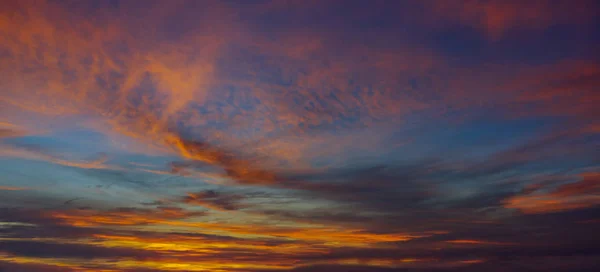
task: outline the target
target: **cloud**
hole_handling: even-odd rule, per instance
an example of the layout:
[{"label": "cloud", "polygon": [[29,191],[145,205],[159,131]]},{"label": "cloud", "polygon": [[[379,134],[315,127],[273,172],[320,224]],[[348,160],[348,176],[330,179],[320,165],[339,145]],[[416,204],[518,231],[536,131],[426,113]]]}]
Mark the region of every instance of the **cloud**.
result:
[{"label": "cloud", "polygon": [[[1,228],[2,233],[7,235],[0,242],[0,246],[9,255],[7,261],[19,263],[40,264],[55,265],[80,271],[83,267],[90,269],[117,269],[121,271],[134,268],[153,267],[157,269],[168,268],[164,263],[185,263],[175,269],[186,271],[195,271],[193,267],[221,269],[228,268],[234,269],[242,267],[248,269],[293,267],[297,256],[327,251],[326,247],[318,241],[338,241],[351,242],[351,239],[374,239],[366,233],[353,235],[324,230],[313,230],[303,236],[303,230],[299,229],[285,231],[284,227],[259,230],[260,225],[250,226],[240,226],[239,232],[245,229],[250,233],[261,234],[262,237],[239,237],[205,234],[197,230],[207,230],[211,224],[190,225],[190,232],[167,232],[163,230],[150,228],[143,231],[126,228],[107,228],[107,226],[132,226],[133,223],[116,222],[120,218],[131,218],[143,216],[154,217],[162,216],[155,213],[148,213],[133,209],[121,209],[105,212],[103,218],[98,211],[93,214],[86,213],[85,219],[96,224],[80,224],[72,220],[75,215],[83,215],[82,210],[70,210],[71,218],[56,215],[67,212],[54,211],[11,209],[3,209],[0,214],[2,220],[31,222],[34,224],[11,224],[7,229]],[[222,264],[225,260],[239,260],[230,266]],[[181,217],[178,215],[162,215],[170,220]],[[132,220],[145,225],[149,220]],[[226,230],[232,226],[220,226],[222,230]],[[114,218],[109,222],[105,219],[110,216]],[[266,239],[265,235],[274,235]],[[388,239],[382,235],[378,235],[383,239]],[[353,240],[351,244],[360,242]],[[293,237],[298,240],[289,240]],[[123,256],[128,258],[122,261]]]},{"label": "cloud", "polygon": [[215,210],[220,211],[226,211],[237,210],[245,206],[239,202],[245,198],[240,195],[227,194],[223,194],[213,190],[207,190],[203,191],[194,193],[190,193],[185,197],[183,198],[183,202],[193,205],[197,205],[202,206],[206,208]]},{"label": "cloud", "polygon": [[[7,35],[5,48],[14,75],[5,75],[7,93],[2,98],[35,111],[74,114],[90,114],[109,124],[112,130],[150,144],[165,147],[183,158],[200,161],[223,169],[226,177],[244,184],[265,185],[277,183],[280,178],[263,163],[268,159],[247,154],[266,155],[289,161],[294,160],[283,152],[263,152],[240,137],[228,136],[244,134],[251,140],[263,137],[269,142],[271,133],[291,131],[300,136],[323,127],[359,127],[437,107],[428,97],[444,96],[443,92],[416,90],[409,84],[426,75],[449,72],[446,57],[433,50],[410,44],[399,44],[394,50],[383,48],[375,50],[354,40],[341,48],[332,35],[337,29],[327,29],[320,33],[308,28],[292,34],[276,32],[277,42],[254,28],[237,21],[239,12],[261,22],[261,15],[283,9],[277,5],[262,5],[256,9],[237,11],[235,4],[216,3],[205,9],[210,10],[199,19],[176,3],[166,8],[159,5],[140,6],[132,4],[118,6],[139,15],[136,19],[109,12],[115,9],[109,5],[93,9],[84,3],[68,8],[52,2],[44,2],[39,5],[15,4],[14,10],[19,16],[3,16],[3,28]],[[495,22],[488,27],[492,33],[501,33],[525,20],[553,21],[556,8],[542,3],[531,4],[540,15],[521,12],[533,9],[526,4],[491,2],[474,2],[455,9],[437,1],[425,9],[436,17],[473,23],[486,22],[499,17],[498,27]],[[81,25],[71,23],[83,19],[86,15],[99,17],[98,22]],[[44,89],[42,93],[33,97],[24,89]],[[357,5],[346,16],[366,12]],[[173,21],[183,27],[170,27],[164,21]],[[134,31],[140,24],[144,25],[145,32]],[[14,80],[22,74],[26,75],[24,81]],[[362,20],[370,19],[371,15],[363,14]],[[405,87],[411,91],[401,92],[396,90]],[[217,18],[231,18],[213,23]],[[500,10],[500,16],[489,12]],[[465,97],[458,94],[457,99],[463,101]],[[41,50],[41,56],[32,53]],[[326,142],[335,142],[335,136]],[[243,150],[231,147],[244,146]]]},{"label": "cloud", "polygon": [[[248,5],[242,1],[102,2],[13,1],[0,10],[0,115],[7,116],[0,124],[0,156],[40,161],[88,170],[68,175],[56,190],[26,190],[34,187],[0,186],[1,193],[9,196],[0,210],[0,269],[25,270],[206,271],[324,271],[490,270],[495,266],[517,270],[525,264],[561,263],[544,258],[560,256],[569,266],[598,256],[597,238],[589,229],[598,205],[596,158],[598,62],[584,44],[594,39],[597,2],[504,1],[491,0],[449,4],[444,1],[409,2],[373,1],[261,1]],[[119,140],[119,150],[90,160],[76,160],[74,154],[52,154],[38,138],[39,145],[13,145],[13,140],[44,122],[52,132],[80,125]],[[89,176],[111,182],[84,192],[75,189]],[[111,185],[126,181],[137,185],[135,192],[109,191]],[[81,203],[65,201],[77,197],[100,199],[90,207],[74,208]],[[154,182],[141,172],[185,177]],[[496,129],[495,122],[511,123],[496,131],[473,124],[476,118]],[[24,206],[51,198],[42,210],[25,209]],[[117,209],[116,197],[137,206]],[[30,175],[14,176],[10,173],[2,180],[22,179],[29,183]],[[522,128],[520,122],[541,124],[542,129]],[[485,148],[472,144],[473,140],[486,142]],[[45,177],[33,170],[35,180]],[[194,183],[195,178],[214,184]],[[63,167],[53,167],[59,177]],[[125,160],[132,168],[118,165]],[[574,180],[573,173],[586,173]]]},{"label": "cloud", "polygon": [[157,256],[153,253],[147,251],[123,248],[106,248],[89,245],[62,243],[64,244],[32,241],[8,241],[4,240],[0,242],[0,249],[4,252],[14,255],[29,257],[46,258],[80,258],[84,259],[105,258],[117,258],[128,257],[147,258],[153,256]]},{"label": "cloud", "polygon": [[0,186],[0,190],[11,191],[13,191],[28,190],[32,188],[22,187],[5,186]]},{"label": "cloud", "polygon": [[75,270],[59,266],[48,265],[44,264],[39,264],[17,263],[9,261],[0,261],[0,271],[23,271],[54,272],[70,272]]},{"label": "cloud", "polygon": [[55,211],[50,214],[51,217],[62,220],[76,226],[91,226],[114,225],[137,225],[158,224],[172,222],[181,219],[185,219],[191,217],[204,215],[204,212],[194,212],[188,211],[175,207],[166,207],[162,206],[155,209],[123,208],[105,211],[86,210],[77,210]]},{"label": "cloud", "polygon": [[505,200],[505,207],[518,209],[525,213],[549,213],[577,209],[589,208],[600,204],[600,175],[597,173],[583,173],[579,181],[574,182],[561,185],[553,189],[545,188],[545,191],[540,189],[527,192],[524,194],[512,197]]},{"label": "cloud", "polygon": [[0,138],[5,138],[18,137],[23,135],[23,134],[17,131],[16,131],[9,129],[0,128]]},{"label": "cloud", "polygon": [[[205,212],[197,211],[190,211],[179,208],[169,207],[158,207],[154,209],[136,208],[123,208],[107,210],[77,209],[44,211],[34,210],[24,213],[16,209],[5,209],[0,215],[2,219],[11,222],[19,222],[35,224],[40,224],[46,228],[50,226],[72,227],[93,230],[97,227],[120,226],[143,226],[150,225],[176,227],[187,229],[192,229],[202,228],[204,233],[226,235],[236,237],[255,236],[279,240],[280,239],[302,242],[328,243],[345,245],[368,246],[373,243],[408,240],[418,236],[404,233],[373,233],[360,229],[327,227],[322,225],[311,225],[307,224],[286,226],[272,226],[261,224],[221,224],[212,222],[196,221],[189,221],[185,219],[201,218],[208,216]],[[69,230],[73,235],[80,232]],[[82,233],[90,233],[86,231]],[[57,235],[56,231],[53,235]]]},{"label": "cloud", "polygon": [[107,158],[106,154],[100,154],[98,159],[87,161],[75,161],[63,159],[49,154],[38,147],[32,146],[19,146],[3,144],[0,144],[2,151],[0,151],[0,156],[18,158],[36,160],[44,161],[55,164],[71,167],[87,169],[121,169],[117,166],[113,166],[105,164]]},{"label": "cloud", "polygon": [[598,76],[600,73],[600,67],[597,62],[593,61],[571,60],[568,59],[557,64],[530,70],[529,75],[516,79],[513,84],[522,86],[528,90],[517,95],[515,101],[525,106],[519,111],[525,114],[536,114],[548,116],[572,116],[579,117],[591,125],[589,117],[593,116],[598,113],[597,109],[593,106],[600,98],[595,91],[598,83]]},{"label": "cloud", "polygon": [[273,183],[277,181],[277,177],[275,173],[252,165],[253,162],[238,158],[224,151],[201,142],[189,141],[184,140],[175,136],[167,140],[175,148],[177,148],[181,155],[186,158],[195,160],[222,167],[225,172],[225,176],[244,184],[255,184],[257,185]]},{"label": "cloud", "polygon": [[[491,1],[470,1],[466,2],[461,5],[451,5],[443,0],[426,2],[431,6],[432,14],[439,16],[433,19],[439,21],[456,22],[471,26],[481,31],[492,40],[498,40],[516,30],[540,31],[548,28],[556,24],[566,24],[579,25],[586,24],[595,15],[589,8],[594,8],[595,4],[591,1],[583,1],[573,5],[573,3],[565,1],[550,2],[546,1],[532,1],[528,2],[495,0]],[[579,10],[581,16],[573,16],[573,14],[564,10]]]},{"label": "cloud", "polygon": [[450,240],[445,242],[455,244],[474,245],[510,245],[510,243],[498,242],[489,241],[471,240]]},{"label": "cloud", "polygon": [[[387,115],[386,110],[398,109],[391,102],[387,105],[364,103],[360,99],[382,100],[367,94],[366,89],[332,97],[334,89],[349,88],[348,82],[355,73],[344,67],[349,66],[362,69],[354,64],[339,60],[332,62],[333,67],[312,61],[306,63],[297,56],[296,49],[290,49],[299,39],[293,37],[282,45],[261,38],[259,44],[248,52],[251,56],[268,59],[273,47],[280,48],[282,56],[272,58],[280,66],[291,66],[285,77],[302,77],[296,79],[307,91],[263,81],[262,74],[252,76],[258,80],[247,100],[239,91],[232,93],[234,101],[223,104],[214,104],[222,99],[220,88],[229,86],[227,69],[233,64],[241,65],[239,59],[223,56],[227,47],[239,42],[233,32],[245,33],[243,37],[250,35],[241,28],[224,23],[211,30],[191,22],[190,28],[212,34],[200,35],[185,35],[174,44],[159,39],[168,32],[160,28],[163,18],[172,18],[172,9],[145,7],[141,19],[152,23],[145,26],[148,35],[139,41],[134,31],[127,31],[138,23],[127,18],[109,16],[101,19],[105,26],[98,26],[93,23],[73,29],[68,27],[72,21],[77,21],[87,9],[85,4],[75,5],[72,12],[52,2],[35,5],[18,4],[15,10],[24,16],[4,17],[6,35],[16,38],[5,41],[9,56],[22,55],[22,60],[10,59],[15,72],[24,71],[29,81],[7,80],[5,99],[25,109],[42,113],[71,114],[88,113],[102,118],[117,132],[160,146],[165,145],[185,158],[198,160],[224,168],[226,175],[243,183],[254,184],[271,184],[275,178],[269,170],[213,144],[222,132],[205,129],[207,122],[224,122],[234,128],[246,123],[242,115],[255,116],[265,110],[272,118],[264,120],[264,127],[299,128],[305,123],[313,126],[337,122],[355,115],[352,111],[365,109],[366,116]],[[228,7],[214,4],[211,8],[222,18],[231,12]],[[388,64],[379,63],[377,59],[394,59],[389,54],[376,57],[372,65],[388,71]],[[43,94],[31,98],[23,89],[44,89]],[[190,137],[184,135],[186,130],[202,130],[203,134]],[[238,81],[231,86],[241,90],[247,88],[246,83]],[[311,90],[324,87],[332,93],[322,95]],[[402,98],[407,112],[411,106],[408,98]],[[300,75],[296,69],[311,69],[308,74]],[[44,51],[42,58],[31,53],[36,50]],[[401,54],[399,61],[416,54]],[[297,104],[298,99],[307,101],[310,105]],[[15,25],[21,26],[18,34],[12,30]],[[385,98],[393,93],[376,93]],[[179,14],[183,22],[188,23],[185,15]],[[218,63],[227,63],[226,67],[216,67]],[[193,138],[208,138],[204,142]],[[318,54],[328,54],[328,49]],[[338,81],[329,84],[328,79]],[[251,128],[245,124],[241,129]],[[37,68],[28,70],[29,65]],[[356,93],[361,99],[353,98]],[[153,42],[140,42],[149,39]],[[126,5],[125,9],[134,8]]]}]

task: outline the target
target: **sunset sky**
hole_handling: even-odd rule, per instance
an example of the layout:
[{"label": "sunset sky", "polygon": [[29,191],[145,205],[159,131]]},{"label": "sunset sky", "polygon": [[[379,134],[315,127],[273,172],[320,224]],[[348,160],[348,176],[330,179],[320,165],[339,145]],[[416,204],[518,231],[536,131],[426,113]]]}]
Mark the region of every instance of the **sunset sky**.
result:
[{"label": "sunset sky", "polygon": [[48,1],[0,0],[0,272],[96,271],[311,272],[474,271],[600,271],[600,1],[591,0],[389,0],[329,0],[114,1],[106,0]]}]

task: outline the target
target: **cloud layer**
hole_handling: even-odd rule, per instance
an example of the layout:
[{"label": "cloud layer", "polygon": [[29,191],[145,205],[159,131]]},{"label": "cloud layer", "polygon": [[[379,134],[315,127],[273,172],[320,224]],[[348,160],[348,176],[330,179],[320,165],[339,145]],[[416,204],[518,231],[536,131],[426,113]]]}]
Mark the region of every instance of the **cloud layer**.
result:
[{"label": "cloud layer", "polygon": [[389,1],[156,1],[4,1],[0,16],[0,271],[331,271],[596,271],[600,255],[597,212],[600,206],[600,126],[599,122],[600,82],[598,2],[590,1]]}]

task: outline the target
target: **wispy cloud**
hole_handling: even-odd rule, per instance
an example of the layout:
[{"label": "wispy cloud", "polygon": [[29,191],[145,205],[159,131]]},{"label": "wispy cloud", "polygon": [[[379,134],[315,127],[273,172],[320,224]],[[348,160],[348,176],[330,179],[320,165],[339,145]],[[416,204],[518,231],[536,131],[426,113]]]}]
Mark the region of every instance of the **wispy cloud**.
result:
[{"label": "wispy cloud", "polygon": [[540,188],[522,195],[517,195],[506,200],[505,205],[508,208],[515,208],[527,213],[546,213],[557,212],[575,209],[580,209],[600,205],[600,175],[597,173],[584,173],[578,181],[561,185],[555,188]]}]

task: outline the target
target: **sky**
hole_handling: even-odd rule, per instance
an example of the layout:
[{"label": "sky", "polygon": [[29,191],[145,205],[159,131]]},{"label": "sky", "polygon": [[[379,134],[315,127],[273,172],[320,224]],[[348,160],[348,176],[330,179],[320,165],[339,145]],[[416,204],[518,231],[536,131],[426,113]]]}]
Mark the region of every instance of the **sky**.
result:
[{"label": "sky", "polygon": [[592,0],[442,0],[402,1],[224,0],[218,1],[0,0],[0,271],[146,271],[268,272],[517,271],[600,271],[600,2]]}]

